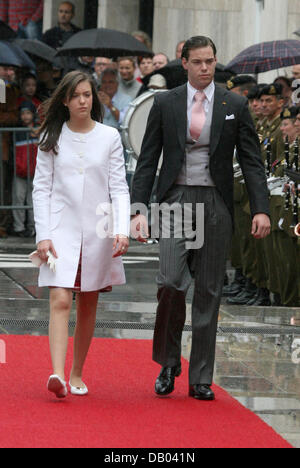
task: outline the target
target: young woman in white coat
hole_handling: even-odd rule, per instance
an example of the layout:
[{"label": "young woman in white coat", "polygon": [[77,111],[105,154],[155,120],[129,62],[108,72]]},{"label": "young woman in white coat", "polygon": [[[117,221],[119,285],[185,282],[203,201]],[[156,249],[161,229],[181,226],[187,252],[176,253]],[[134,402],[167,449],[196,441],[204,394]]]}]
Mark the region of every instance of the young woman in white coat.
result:
[{"label": "young woman in white coat", "polygon": [[49,250],[55,258],[56,267],[54,271],[45,263],[40,266],[39,287],[50,287],[50,309],[49,340],[53,371],[48,381],[48,389],[59,398],[67,397],[67,386],[65,376],[65,364],[68,341],[68,326],[74,290],[76,295],[77,321],[74,338],[74,359],[69,381],[71,394],[86,395],[88,390],[82,379],[83,368],[94,332],[99,292],[111,290],[112,286],[126,283],[121,256],[126,253],[129,245],[130,201],[126,177],[122,143],[118,131],[102,124],[102,109],[91,77],[75,70],[64,77],[50,99],[44,103],[44,120],[40,129],[40,139],[34,183],[33,200],[38,256],[45,262]]}]

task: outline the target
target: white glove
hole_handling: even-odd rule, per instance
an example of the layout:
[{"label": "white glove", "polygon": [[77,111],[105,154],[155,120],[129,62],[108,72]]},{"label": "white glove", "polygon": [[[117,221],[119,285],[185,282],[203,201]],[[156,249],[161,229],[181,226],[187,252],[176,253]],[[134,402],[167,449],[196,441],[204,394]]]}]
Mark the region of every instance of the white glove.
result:
[{"label": "white glove", "polygon": [[[40,259],[39,254],[38,256],[38,251],[34,251],[29,255],[29,259],[30,259],[34,266],[39,267],[44,263],[46,263],[46,261]],[[48,258],[47,263],[51,271],[55,272],[56,270],[56,260],[55,258],[49,250],[47,253]]]},{"label": "white glove", "polygon": [[48,264],[51,271],[55,273],[56,271],[56,260],[55,258],[49,250],[47,253],[48,259],[47,264]]}]

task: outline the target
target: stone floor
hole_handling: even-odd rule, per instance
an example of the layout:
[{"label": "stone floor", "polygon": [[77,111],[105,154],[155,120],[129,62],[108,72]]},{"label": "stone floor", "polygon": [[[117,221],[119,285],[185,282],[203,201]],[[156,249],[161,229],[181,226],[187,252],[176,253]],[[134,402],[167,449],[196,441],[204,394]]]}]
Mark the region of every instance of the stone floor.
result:
[{"label": "stone floor", "polygon": [[[228,306],[223,299],[220,310],[215,377],[215,383],[221,386],[244,405],[256,413],[294,446],[300,449],[300,309],[265,307]],[[95,337],[151,339],[156,307],[156,291],[155,278],[158,265],[158,245],[140,245],[132,243],[128,255],[124,258],[127,280],[126,286],[114,288],[112,293],[103,294],[99,299]],[[37,288],[38,269],[32,268],[27,256],[35,247],[30,240],[10,239],[0,241],[0,334],[47,334],[48,314],[48,290]],[[188,311],[185,331],[183,335],[183,356],[188,359],[191,345],[191,326],[190,313],[193,287],[188,295]],[[74,306],[70,323],[70,334],[75,321],[75,308]],[[228,274],[232,277],[232,272],[229,266]]]}]

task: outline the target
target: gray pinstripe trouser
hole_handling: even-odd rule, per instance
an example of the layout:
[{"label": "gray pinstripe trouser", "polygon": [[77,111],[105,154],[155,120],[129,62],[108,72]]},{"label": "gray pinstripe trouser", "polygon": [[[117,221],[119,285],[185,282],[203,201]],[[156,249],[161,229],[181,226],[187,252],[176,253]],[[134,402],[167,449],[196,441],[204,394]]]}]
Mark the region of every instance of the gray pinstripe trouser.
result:
[{"label": "gray pinstripe trouser", "polygon": [[[229,212],[216,188],[200,186],[174,186],[168,193],[164,202],[169,203],[191,204],[193,211],[193,228],[197,231],[201,226],[195,226],[196,220],[196,203],[204,203],[204,243],[201,249],[186,249],[186,236],[179,238],[160,238],[160,270],[157,278],[158,290],[158,304],[153,346],[153,360],[163,366],[173,367],[180,363],[182,333],[186,317],[186,295],[193,279],[195,280],[195,288],[192,306],[192,345],[189,372],[189,385],[200,384],[212,384],[215,356],[215,352],[218,316],[222,293],[226,265],[232,234],[232,221]],[[171,235],[174,230],[174,224],[171,219]]]}]

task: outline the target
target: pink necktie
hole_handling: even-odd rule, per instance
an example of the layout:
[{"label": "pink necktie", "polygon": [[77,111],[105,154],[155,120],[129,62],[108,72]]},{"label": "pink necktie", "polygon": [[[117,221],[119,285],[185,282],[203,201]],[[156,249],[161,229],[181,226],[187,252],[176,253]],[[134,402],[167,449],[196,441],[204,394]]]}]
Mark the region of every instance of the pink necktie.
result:
[{"label": "pink necktie", "polygon": [[195,101],[192,108],[190,131],[191,136],[194,140],[198,140],[200,136],[204,126],[206,120],[206,116],[204,108],[204,101],[206,97],[204,91],[198,91],[195,95],[194,99]]}]

